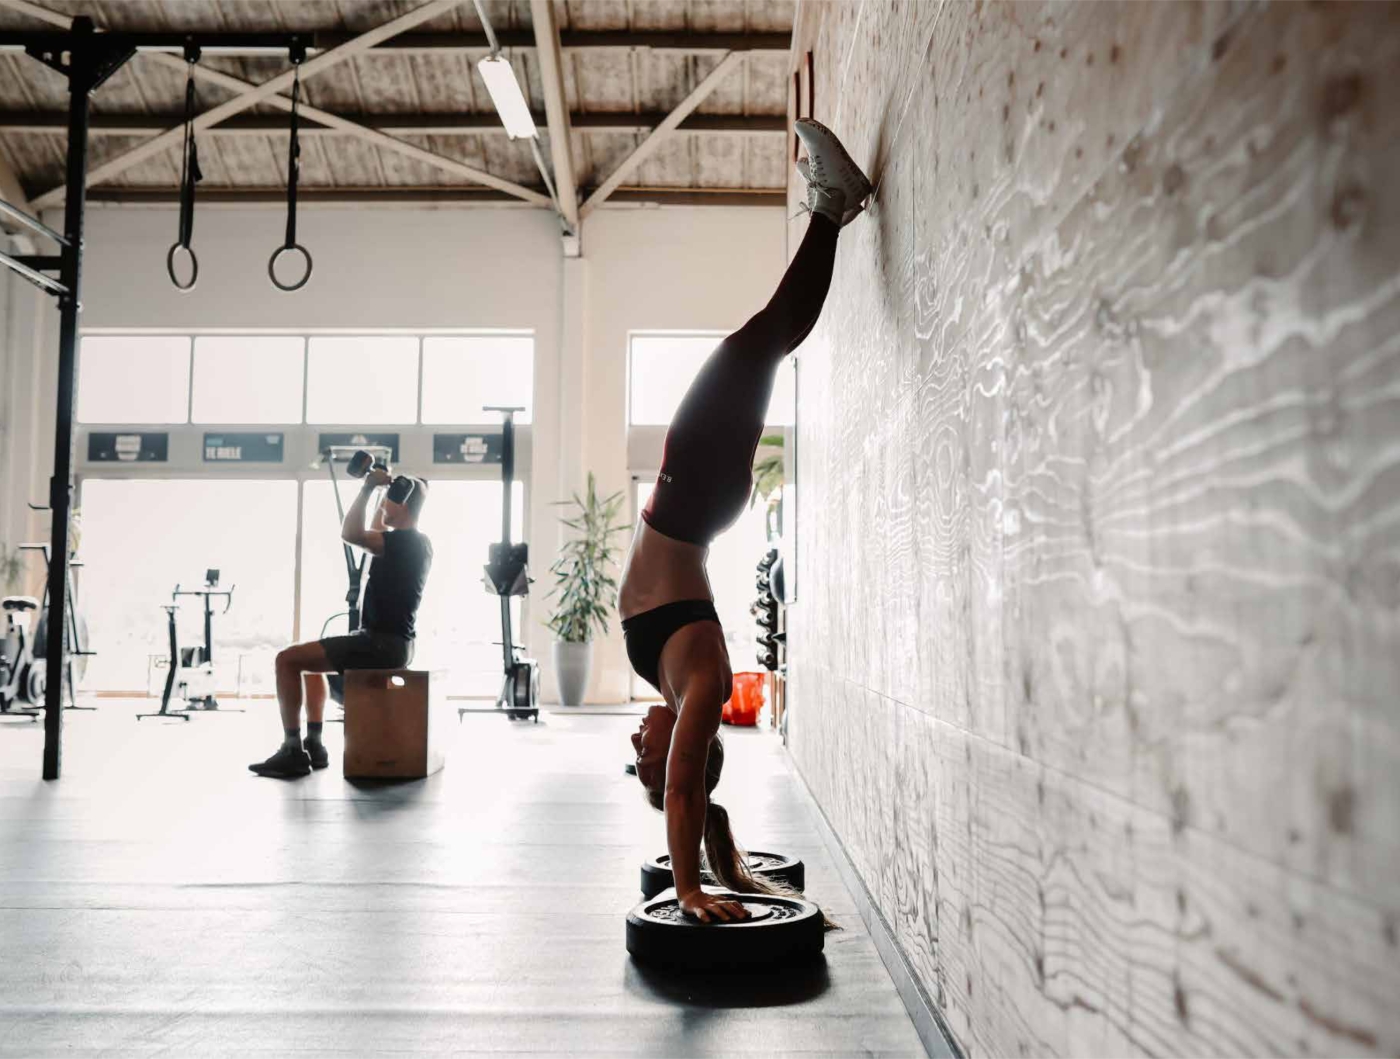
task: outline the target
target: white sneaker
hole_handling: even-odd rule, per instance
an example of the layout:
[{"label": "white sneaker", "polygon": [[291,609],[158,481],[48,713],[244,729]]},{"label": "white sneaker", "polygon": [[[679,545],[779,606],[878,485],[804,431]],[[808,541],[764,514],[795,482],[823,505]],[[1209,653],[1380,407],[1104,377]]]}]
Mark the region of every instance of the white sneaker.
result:
[{"label": "white sneaker", "polygon": [[848,223],[863,210],[865,201],[873,190],[868,180],[832,132],[813,119],[801,119],[795,123],[794,130],[806,149],[808,156],[797,163],[797,170],[808,186],[808,209],[829,218],[839,225]]}]

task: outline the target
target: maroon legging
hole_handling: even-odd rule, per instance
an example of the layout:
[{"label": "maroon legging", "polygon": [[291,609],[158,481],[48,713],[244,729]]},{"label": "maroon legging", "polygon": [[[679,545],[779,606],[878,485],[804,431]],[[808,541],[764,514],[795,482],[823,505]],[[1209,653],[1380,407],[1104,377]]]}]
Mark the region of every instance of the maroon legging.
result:
[{"label": "maroon legging", "polygon": [[724,339],[703,365],[678,407],[665,439],[661,472],[642,516],[656,531],[675,539],[705,545],[737,519],[748,500],[752,485],[752,462],[763,427],[777,370],[786,355],[799,346],[816,324],[832,278],[839,226],[830,220],[814,213],[805,237],[770,302],[738,331]]}]

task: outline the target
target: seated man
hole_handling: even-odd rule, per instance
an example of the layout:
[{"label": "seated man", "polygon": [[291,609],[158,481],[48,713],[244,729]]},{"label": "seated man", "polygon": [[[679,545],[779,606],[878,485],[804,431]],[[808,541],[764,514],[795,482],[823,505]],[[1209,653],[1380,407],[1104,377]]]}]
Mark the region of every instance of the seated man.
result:
[{"label": "seated man", "polygon": [[[328,754],[322,742],[323,713],[328,690],[325,674],[353,669],[396,669],[408,666],[414,655],[415,619],[433,557],[432,542],[415,527],[428,490],[424,480],[413,478],[413,488],[402,504],[384,496],[367,530],[365,515],[371,496],[393,480],[385,470],[375,469],[368,472],[358,496],[347,511],[342,526],[342,540],[372,554],[362,616],[362,628],[356,633],[293,645],[281,651],[276,658],[276,687],[285,736],[282,747],[265,761],[248,766],[257,775],[285,778],[304,776],[328,764]],[[300,725],[304,687],[308,733],[303,742]]]}]

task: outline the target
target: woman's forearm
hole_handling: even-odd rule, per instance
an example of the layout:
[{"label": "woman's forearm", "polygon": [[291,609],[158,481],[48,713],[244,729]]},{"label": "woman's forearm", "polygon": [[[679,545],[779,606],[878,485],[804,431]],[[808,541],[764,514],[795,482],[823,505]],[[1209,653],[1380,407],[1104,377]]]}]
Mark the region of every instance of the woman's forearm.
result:
[{"label": "woman's forearm", "polygon": [[702,788],[694,790],[679,790],[668,787],[664,802],[668,843],[674,884],[679,897],[700,889],[700,848],[703,834],[707,801]]}]

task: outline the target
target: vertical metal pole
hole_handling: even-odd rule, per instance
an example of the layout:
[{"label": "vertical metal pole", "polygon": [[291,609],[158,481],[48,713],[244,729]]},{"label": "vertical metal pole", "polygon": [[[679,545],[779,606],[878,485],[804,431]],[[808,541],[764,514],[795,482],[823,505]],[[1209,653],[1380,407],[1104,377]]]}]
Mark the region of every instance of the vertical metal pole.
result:
[{"label": "vertical metal pole", "polygon": [[[302,549],[303,545],[305,492],[303,479],[298,478],[297,482],[295,536],[294,549],[294,582],[293,642],[301,642],[302,585],[303,565]],[[241,696],[241,669],[240,671],[240,698]]]},{"label": "vertical metal pole", "polygon": [[505,672],[510,675],[514,661],[514,652],[513,635],[510,608],[510,597],[506,595],[500,596],[503,637],[502,643]]},{"label": "vertical metal pole", "polygon": [[61,758],[67,592],[69,565],[69,520],[71,507],[76,356],[81,305],[81,273],[86,182],[90,89],[95,73],[89,43],[93,28],[90,20],[78,19],[73,24],[69,74],[70,99],[68,129],[64,234],[68,242],[61,255],[61,280],[68,292],[60,296],[60,333],[54,462],[54,470],[50,485],[50,506],[52,510],[51,555],[48,572],[49,614],[46,651],[45,734],[42,775],[45,780],[60,778]]},{"label": "vertical metal pole", "polygon": [[511,543],[511,505],[514,470],[514,425],[512,412],[506,412],[504,417],[502,443],[502,472],[504,493],[502,517],[502,543],[507,544]]}]

